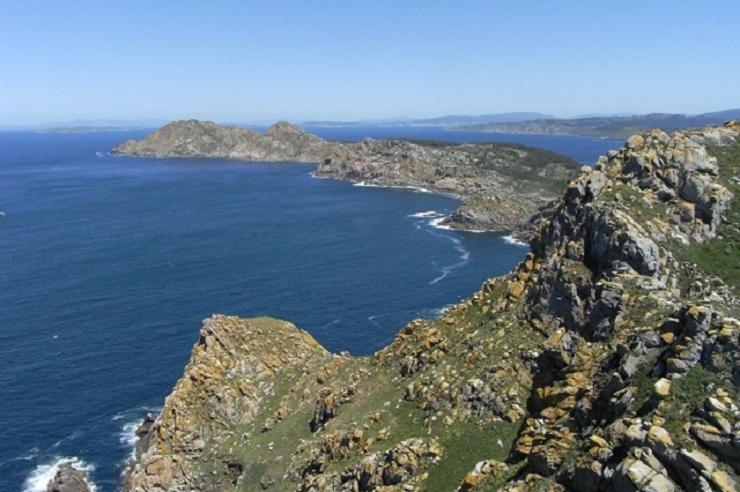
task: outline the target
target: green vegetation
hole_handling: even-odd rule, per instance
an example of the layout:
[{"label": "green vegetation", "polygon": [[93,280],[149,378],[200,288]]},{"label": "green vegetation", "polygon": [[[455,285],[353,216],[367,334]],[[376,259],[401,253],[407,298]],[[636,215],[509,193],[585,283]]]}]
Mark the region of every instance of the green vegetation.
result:
[{"label": "green vegetation", "polygon": [[630,209],[630,213],[639,223],[664,217],[666,212],[665,206],[660,203],[653,203],[645,198],[641,191],[634,187],[626,183],[615,182],[613,186],[603,194],[603,199],[606,201],[621,203]]},{"label": "green vegetation", "polygon": [[684,446],[692,446],[692,442],[682,427],[688,422],[697,405],[701,405],[707,395],[706,386],[711,383],[722,387],[720,375],[704,368],[697,364],[681,377],[673,380],[671,393],[667,402],[661,413],[666,420],[664,428]]},{"label": "green vegetation", "polygon": [[719,180],[725,186],[736,196],[727,214],[724,223],[720,226],[716,237],[702,244],[683,245],[674,241],[671,248],[679,259],[696,264],[701,269],[710,274],[720,277],[737,293],[740,288],[740,262],[738,258],[740,251],[740,209],[737,205],[737,201],[740,196],[740,184],[737,180],[740,175],[740,143],[731,146],[710,148],[713,155],[717,157],[720,170]]},{"label": "green vegetation", "polygon": [[[472,160],[468,163],[475,167],[488,170],[494,170],[515,179],[515,184],[521,181],[534,182],[542,189],[554,194],[559,195],[568,181],[574,177],[581,164],[566,156],[550,151],[513,143],[487,142],[469,145]],[[404,141],[431,148],[442,148],[459,147],[463,144],[442,141],[409,139],[404,139]]]},{"label": "green vegetation", "polygon": [[[520,423],[510,423],[501,421],[482,426],[475,423],[462,422],[448,429],[441,429],[439,440],[445,451],[444,458],[438,465],[430,469],[426,487],[426,492],[447,492],[454,490],[479,461],[490,459],[505,461],[511,444],[516,437]],[[499,439],[502,445],[498,444]]]}]

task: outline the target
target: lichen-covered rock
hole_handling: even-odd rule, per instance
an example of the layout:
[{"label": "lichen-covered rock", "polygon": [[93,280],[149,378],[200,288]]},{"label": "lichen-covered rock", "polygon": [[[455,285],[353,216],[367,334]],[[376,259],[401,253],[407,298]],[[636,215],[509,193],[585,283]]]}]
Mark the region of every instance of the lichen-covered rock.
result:
[{"label": "lichen-covered rock", "polygon": [[215,315],[204,321],[199,340],[195,346],[184,374],[166,400],[162,411],[143,437],[147,442],[146,448],[139,448],[136,459],[127,473],[124,488],[134,491],[153,491],[176,490],[193,486],[192,477],[198,465],[198,457],[206,447],[223,441],[228,437],[231,428],[251,422],[261,412],[263,402],[272,391],[276,381],[288,371],[301,370],[326,361],[330,356],[310,335],[287,322],[265,318],[246,319]]},{"label": "lichen-covered rock", "polygon": [[[288,323],[266,319],[248,320],[219,316],[207,319],[185,372],[157,419],[146,422],[125,484],[129,490],[302,490],[306,491],[423,490],[435,480],[459,490],[644,491],[735,491],[740,458],[737,394],[740,383],[740,304],[729,273],[707,274],[706,265],[681,259],[687,248],[699,251],[735,234],[733,197],[740,183],[740,124],[718,128],[669,133],[657,130],[641,133],[600,160],[596,169],[582,169],[560,198],[539,212],[531,251],[510,274],[485,282],[480,290],[434,319],[409,321],[389,345],[369,358],[327,354],[313,339]],[[364,143],[370,160],[341,164],[361,177],[377,168],[376,153],[395,152],[392,144]],[[409,167],[428,172],[410,147]],[[442,176],[446,187],[468,175]]]}]

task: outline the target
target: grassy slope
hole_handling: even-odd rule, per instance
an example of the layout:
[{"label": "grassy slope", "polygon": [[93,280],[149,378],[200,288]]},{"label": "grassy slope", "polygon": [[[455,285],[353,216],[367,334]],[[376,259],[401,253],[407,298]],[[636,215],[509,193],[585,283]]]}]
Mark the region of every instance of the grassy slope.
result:
[{"label": "grassy slope", "polygon": [[732,206],[726,216],[725,222],[721,225],[715,238],[703,244],[692,244],[687,246],[676,244],[672,246],[675,254],[682,260],[694,263],[701,269],[708,273],[722,278],[737,294],[740,288],[740,262],[737,257],[740,252],[740,209],[737,205],[737,201],[740,196],[740,184],[737,180],[740,175],[740,142],[734,145],[725,147],[716,147],[711,149],[712,153],[717,157],[720,168],[720,180],[735,196]]}]

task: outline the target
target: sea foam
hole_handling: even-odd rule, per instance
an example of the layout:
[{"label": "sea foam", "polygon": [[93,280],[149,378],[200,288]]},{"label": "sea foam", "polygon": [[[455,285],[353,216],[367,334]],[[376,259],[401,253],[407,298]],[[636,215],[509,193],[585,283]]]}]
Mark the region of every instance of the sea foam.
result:
[{"label": "sea foam", "polygon": [[513,236],[512,235],[508,235],[503,237],[504,241],[508,243],[513,245],[525,247],[529,245],[528,244],[517,239]]},{"label": "sea foam", "polygon": [[440,213],[434,210],[429,210],[427,211],[419,212],[412,214],[411,214],[406,217],[417,218],[436,218],[443,217],[443,214]]},{"label": "sea foam", "polygon": [[[76,468],[90,473],[94,470],[94,466],[85,462],[77,457],[59,457],[50,463],[42,464],[38,465],[30,474],[25,481],[23,485],[23,492],[45,492],[49,483],[55,476],[61,465],[65,463],[69,463]],[[96,488],[94,484],[90,481],[88,475],[88,482],[92,491],[95,492]]]}]

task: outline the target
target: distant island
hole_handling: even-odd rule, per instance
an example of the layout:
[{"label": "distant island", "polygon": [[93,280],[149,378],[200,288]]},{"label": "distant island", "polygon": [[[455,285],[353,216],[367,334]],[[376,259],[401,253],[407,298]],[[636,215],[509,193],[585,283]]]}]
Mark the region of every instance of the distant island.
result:
[{"label": "distant island", "polygon": [[459,125],[455,125],[450,129],[459,130],[498,133],[521,134],[556,134],[590,136],[620,139],[624,139],[633,134],[649,130],[653,128],[660,128],[667,132],[706,126],[719,125],[728,120],[740,118],[740,108],[722,111],[692,115],[657,113],[627,116],[605,116],[564,119],[556,118],[541,118],[522,121],[495,122],[493,121]]},{"label": "distant island", "polygon": [[543,206],[556,197],[564,185],[577,174],[580,164],[572,159],[552,152],[515,144],[490,143],[482,144],[456,144],[432,141],[390,140],[368,140],[358,143],[349,143],[326,141],[294,125],[284,122],[275,123],[263,133],[249,129],[195,120],[180,120],[168,124],[141,140],[130,140],[114,148],[113,152],[120,155],[154,157],[219,158],[249,161],[318,163],[315,175],[371,185],[394,187],[414,187],[457,196],[462,199],[461,207],[441,223],[451,228],[511,232],[525,238],[527,221]]},{"label": "distant island", "polygon": [[506,122],[519,122],[540,119],[554,118],[554,116],[537,112],[511,112],[507,113],[501,113],[477,115],[446,115],[429,118],[411,118],[407,117],[370,119],[351,121],[304,121],[301,126],[312,127],[347,127],[370,126],[436,126],[445,127],[463,125]]}]

